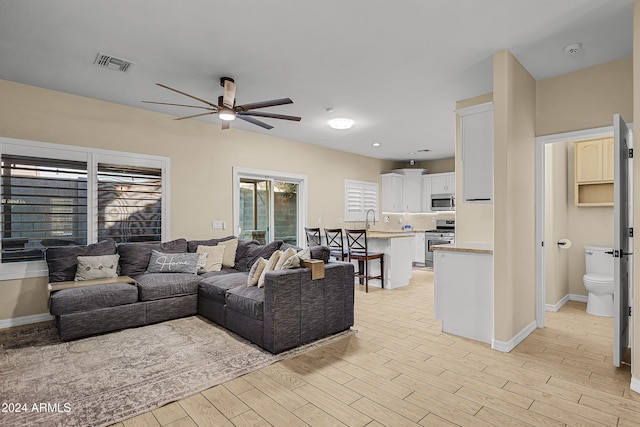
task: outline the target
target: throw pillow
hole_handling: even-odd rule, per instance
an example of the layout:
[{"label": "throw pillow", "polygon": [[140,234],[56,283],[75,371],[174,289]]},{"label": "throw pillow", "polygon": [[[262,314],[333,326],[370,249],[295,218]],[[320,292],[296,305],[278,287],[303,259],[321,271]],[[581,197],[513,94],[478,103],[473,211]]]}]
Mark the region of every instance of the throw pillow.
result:
[{"label": "throw pillow", "polygon": [[310,252],[308,248],[306,248],[296,253],[296,254],[285,261],[280,269],[288,269],[295,268],[299,267],[302,260],[310,260]]},{"label": "throw pillow", "polygon": [[198,262],[200,255],[196,253],[165,253],[152,250],[149,262],[147,269],[147,273],[184,273],[197,274]]},{"label": "throw pillow", "polygon": [[258,285],[258,283],[263,271],[267,264],[267,260],[263,258],[259,258],[257,262],[254,263],[249,273],[247,284],[247,286],[254,286]]},{"label": "throw pillow", "polygon": [[272,254],[281,247],[283,243],[282,240],[274,240],[274,241],[264,245],[257,244],[249,246],[247,253],[247,265],[249,269],[260,257],[267,259],[269,259]]},{"label": "throw pillow", "polygon": [[235,258],[238,245],[238,239],[237,238],[233,239],[219,242],[218,245],[222,245],[226,246],[224,254],[222,263],[223,267],[232,268],[235,264]]},{"label": "throw pillow", "polygon": [[120,274],[126,276],[135,277],[145,273],[150,259],[151,251],[154,250],[165,253],[183,253],[187,252],[187,241],[182,238],[171,241],[162,243],[122,243],[117,246],[117,251],[120,256],[120,265],[121,269]]},{"label": "throw pillow", "polygon": [[296,256],[297,251],[294,248],[290,247],[283,252],[279,258],[274,270],[278,270],[283,269],[283,264],[291,258]]},{"label": "throw pillow", "polygon": [[77,256],[77,270],[74,280],[77,281],[98,279],[111,278],[117,277],[117,272],[119,255],[115,254],[113,255],[91,256]]},{"label": "throw pillow", "polygon": [[226,245],[214,246],[207,246],[201,245],[197,247],[196,253],[207,253],[207,259],[205,272],[220,271],[222,267],[223,259],[227,247]]},{"label": "throw pillow", "polygon": [[203,274],[208,271],[207,270],[207,265],[208,253],[204,252],[198,253],[200,255],[199,256],[197,264],[197,274]]},{"label": "throw pillow", "polygon": [[266,273],[273,270],[279,259],[283,251],[276,250],[271,256],[268,261],[259,278],[258,285],[257,283],[258,288],[264,287],[265,277]]},{"label": "throw pillow", "polygon": [[231,235],[229,236],[217,239],[216,238],[205,240],[191,240],[187,241],[187,252],[196,253],[198,246],[216,246],[220,242],[230,240],[238,237]]}]

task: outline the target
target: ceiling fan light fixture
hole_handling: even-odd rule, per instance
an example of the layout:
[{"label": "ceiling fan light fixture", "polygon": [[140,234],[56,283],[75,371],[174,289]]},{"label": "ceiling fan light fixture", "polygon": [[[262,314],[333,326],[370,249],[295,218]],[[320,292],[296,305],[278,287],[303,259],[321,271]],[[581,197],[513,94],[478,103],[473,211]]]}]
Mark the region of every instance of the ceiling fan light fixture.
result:
[{"label": "ceiling fan light fixture", "polygon": [[353,126],[354,122],[353,120],[346,118],[336,118],[335,119],[331,119],[328,123],[331,128],[340,130],[344,130],[349,129]]},{"label": "ceiling fan light fixture", "polygon": [[223,120],[230,121],[234,120],[236,117],[236,112],[228,108],[220,108],[218,111],[218,115],[219,119]]}]

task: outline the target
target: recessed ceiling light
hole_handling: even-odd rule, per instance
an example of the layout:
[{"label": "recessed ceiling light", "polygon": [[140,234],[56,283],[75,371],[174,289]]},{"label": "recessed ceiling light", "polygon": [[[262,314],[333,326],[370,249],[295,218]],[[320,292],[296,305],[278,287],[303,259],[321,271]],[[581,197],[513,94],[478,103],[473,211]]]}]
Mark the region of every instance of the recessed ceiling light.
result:
[{"label": "recessed ceiling light", "polygon": [[410,152],[409,155],[416,155],[416,152]]},{"label": "recessed ceiling light", "polygon": [[374,147],[380,147],[381,145],[380,143],[376,142],[371,145]]},{"label": "recessed ceiling light", "polygon": [[343,130],[351,128],[353,126],[354,122],[353,120],[346,118],[336,118],[328,121],[328,123],[331,128],[336,129]]}]

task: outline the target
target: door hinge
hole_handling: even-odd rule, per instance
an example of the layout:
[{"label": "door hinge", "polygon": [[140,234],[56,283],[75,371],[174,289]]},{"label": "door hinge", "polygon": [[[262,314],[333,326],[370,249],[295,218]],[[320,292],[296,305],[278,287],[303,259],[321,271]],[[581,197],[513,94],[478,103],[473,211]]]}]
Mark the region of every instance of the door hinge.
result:
[{"label": "door hinge", "polygon": [[542,247],[544,247],[544,241],[542,241],[541,244]]},{"label": "door hinge", "polygon": [[628,315],[631,316],[632,316],[632,308],[630,307],[628,307]]},{"label": "door hinge", "polygon": [[629,158],[633,158],[633,148],[632,148],[630,149],[629,150]]},{"label": "door hinge", "polygon": [[634,237],[633,232],[634,232],[633,227],[630,227],[629,230],[629,237]]}]

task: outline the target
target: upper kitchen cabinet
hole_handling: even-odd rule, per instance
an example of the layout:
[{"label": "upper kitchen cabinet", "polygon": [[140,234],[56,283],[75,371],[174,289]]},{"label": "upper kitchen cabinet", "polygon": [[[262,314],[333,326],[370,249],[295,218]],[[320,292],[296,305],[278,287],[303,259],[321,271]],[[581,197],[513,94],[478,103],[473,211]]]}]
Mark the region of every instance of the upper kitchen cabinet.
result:
[{"label": "upper kitchen cabinet", "polygon": [[491,203],[493,199],[493,103],[489,102],[461,109],[456,111],[460,118],[460,134],[462,158],[462,196],[464,202],[478,202]]},{"label": "upper kitchen cabinet", "polygon": [[381,175],[382,181],[382,208],[383,212],[398,213],[415,213],[422,212],[422,187],[423,183],[422,179],[425,169],[399,169],[389,173]]},{"label": "upper kitchen cabinet", "polygon": [[447,173],[431,174],[431,194],[455,194],[455,173]]},{"label": "upper kitchen cabinet", "polygon": [[575,206],[609,206],[613,204],[614,160],[614,143],[613,138],[606,138],[602,139],[594,139],[574,142],[575,198]]}]

